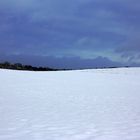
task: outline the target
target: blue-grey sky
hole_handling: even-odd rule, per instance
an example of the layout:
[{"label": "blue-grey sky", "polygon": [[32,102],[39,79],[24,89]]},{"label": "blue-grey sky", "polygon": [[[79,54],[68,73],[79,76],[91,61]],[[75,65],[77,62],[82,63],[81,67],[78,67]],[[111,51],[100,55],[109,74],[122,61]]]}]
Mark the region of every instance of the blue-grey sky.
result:
[{"label": "blue-grey sky", "polygon": [[71,68],[76,68],[81,67],[86,68],[88,67],[128,65],[140,65],[140,0],[1,0],[0,3],[0,61],[4,61],[19,62],[27,64]]}]

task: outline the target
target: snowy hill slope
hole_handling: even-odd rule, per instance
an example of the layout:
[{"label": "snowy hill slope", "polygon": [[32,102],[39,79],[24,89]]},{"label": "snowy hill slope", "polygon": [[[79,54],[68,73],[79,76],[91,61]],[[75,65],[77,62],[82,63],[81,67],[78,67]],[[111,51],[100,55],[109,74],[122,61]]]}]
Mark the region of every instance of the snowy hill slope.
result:
[{"label": "snowy hill slope", "polygon": [[140,140],[140,68],[122,68],[118,69],[87,70],[80,71],[42,72],[26,72],[20,71],[0,70],[0,140]]}]

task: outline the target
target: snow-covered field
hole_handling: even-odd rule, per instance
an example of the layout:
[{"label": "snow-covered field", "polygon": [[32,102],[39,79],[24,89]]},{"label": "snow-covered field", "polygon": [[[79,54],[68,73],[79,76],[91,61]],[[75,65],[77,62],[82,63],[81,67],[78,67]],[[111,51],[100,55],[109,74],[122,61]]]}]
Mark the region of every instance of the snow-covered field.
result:
[{"label": "snow-covered field", "polygon": [[0,70],[0,140],[140,140],[140,68],[117,68],[119,69],[91,70],[76,71],[48,72],[26,72],[20,71]]}]

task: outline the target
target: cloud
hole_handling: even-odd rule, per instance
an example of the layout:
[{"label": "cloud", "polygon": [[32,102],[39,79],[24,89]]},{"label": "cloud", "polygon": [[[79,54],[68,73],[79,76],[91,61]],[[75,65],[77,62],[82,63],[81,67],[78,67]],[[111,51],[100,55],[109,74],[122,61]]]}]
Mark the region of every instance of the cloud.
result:
[{"label": "cloud", "polygon": [[[50,55],[52,56],[59,57],[57,56],[65,57],[69,54],[82,57],[81,58],[89,57],[88,56],[89,53],[93,53],[94,58],[96,53],[102,54],[102,58],[103,57],[116,49],[118,53],[114,53],[107,57],[111,58],[114,55],[119,56],[125,47],[132,34],[136,37],[136,31],[139,37],[140,27],[139,28],[140,20],[140,2],[137,0],[119,0],[115,1],[111,0],[72,0],[70,1],[62,0],[1,0],[0,2],[0,52],[2,52],[10,55],[17,54],[21,54],[46,56]],[[129,54],[123,53],[122,57]],[[132,51],[135,56],[137,52]],[[122,58],[127,59],[127,56]],[[134,47],[128,47],[131,48],[136,48]]]},{"label": "cloud", "polygon": [[58,68],[63,69],[61,68],[72,69],[89,68],[98,68],[118,66],[122,66],[122,64],[117,62],[112,61],[109,59],[105,57],[98,56],[97,58],[93,59],[83,59],[79,57],[73,57],[75,56],[67,57],[62,57],[46,56],[24,55],[0,55],[0,58],[1,62],[7,61],[15,63],[20,62],[18,63],[28,64],[36,66],[46,66],[54,68]]},{"label": "cloud", "polygon": [[140,39],[138,35],[137,37],[136,33],[133,37],[133,34],[130,39],[121,46],[119,47],[115,50],[116,52],[116,53],[120,54],[122,58],[126,59],[128,62],[133,62],[131,63],[135,62],[140,63]]}]

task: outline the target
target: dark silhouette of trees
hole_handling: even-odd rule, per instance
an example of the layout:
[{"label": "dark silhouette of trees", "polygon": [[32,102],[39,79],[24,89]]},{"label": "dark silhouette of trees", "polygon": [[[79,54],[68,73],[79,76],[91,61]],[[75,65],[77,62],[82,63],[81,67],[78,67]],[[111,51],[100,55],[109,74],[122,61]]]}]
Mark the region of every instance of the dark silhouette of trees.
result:
[{"label": "dark silhouette of trees", "polygon": [[34,67],[30,65],[23,65],[20,63],[18,63],[12,64],[8,62],[3,62],[5,63],[0,63],[0,68],[5,69],[21,70],[35,71],[55,71],[58,69],[55,69],[47,67]]}]

